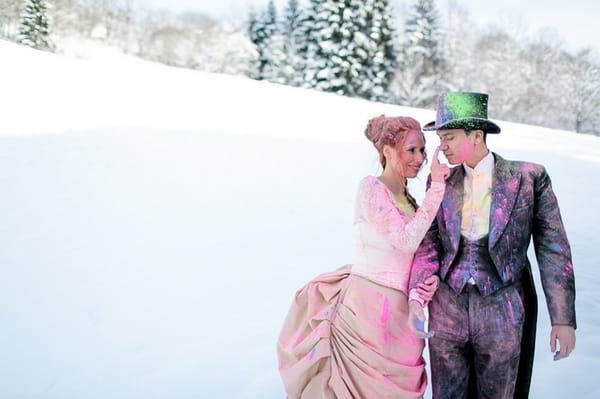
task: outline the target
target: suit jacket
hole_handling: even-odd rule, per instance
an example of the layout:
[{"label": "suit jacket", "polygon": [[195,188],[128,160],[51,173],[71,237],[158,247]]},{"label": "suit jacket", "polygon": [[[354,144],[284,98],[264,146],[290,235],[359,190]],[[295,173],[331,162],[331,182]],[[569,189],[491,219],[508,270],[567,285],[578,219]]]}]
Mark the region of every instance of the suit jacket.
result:
[{"label": "suit jacket", "polygon": [[[543,166],[532,163],[505,160],[494,152],[495,164],[493,174],[488,245],[490,255],[502,282],[508,285],[515,282],[530,270],[530,263],[527,257],[527,251],[532,237],[552,325],[560,324],[576,326],[574,301],[575,297],[574,278],[570,247],[562,221],[557,200],[553,192],[550,179]],[[447,180],[444,198],[436,217],[415,255],[412,267],[409,288],[413,288],[431,274],[437,274],[444,280],[457,254],[461,235],[461,217],[465,170],[461,165],[453,168]]]}]

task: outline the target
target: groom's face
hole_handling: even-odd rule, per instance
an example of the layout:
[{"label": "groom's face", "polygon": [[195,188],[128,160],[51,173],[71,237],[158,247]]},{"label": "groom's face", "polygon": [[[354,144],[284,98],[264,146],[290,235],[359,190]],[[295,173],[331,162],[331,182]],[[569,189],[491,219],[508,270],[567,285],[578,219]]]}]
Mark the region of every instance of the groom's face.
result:
[{"label": "groom's face", "polygon": [[474,132],[471,132],[471,134],[467,135],[464,129],[451,129],[447,130],[437,130],[437,134],[440,139],[440,149],[444,154],[450,164],[456,165],[468,160],[474,155],[476,145]]}]

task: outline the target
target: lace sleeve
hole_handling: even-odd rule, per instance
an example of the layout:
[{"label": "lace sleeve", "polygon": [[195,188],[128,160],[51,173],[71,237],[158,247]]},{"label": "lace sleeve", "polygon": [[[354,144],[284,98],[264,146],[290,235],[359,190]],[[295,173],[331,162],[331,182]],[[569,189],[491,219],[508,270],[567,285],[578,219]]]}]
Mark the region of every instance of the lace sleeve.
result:
[{"label": "lace sleeve", "polygon": [[393,247],[401,249],[407,252],[415,252],[434,219],[444,194],[445,184],[433,182],[426,194],[423,204],[412,217],[408,218],[396,207],[390,192],[381,181],[375,178],[362,180],[359,192],[360,213],[363,218],[374,227],[376,231],[385,236]]}]

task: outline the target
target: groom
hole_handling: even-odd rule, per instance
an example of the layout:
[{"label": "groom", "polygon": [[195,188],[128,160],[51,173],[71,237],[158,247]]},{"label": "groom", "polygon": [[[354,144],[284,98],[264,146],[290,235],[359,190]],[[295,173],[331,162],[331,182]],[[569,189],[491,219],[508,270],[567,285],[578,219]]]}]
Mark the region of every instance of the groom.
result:
[{"label": "groom", "polygon": [[[415,255],[409,288],[414,289],[431,274],[439,274],[440,285],[429,306],[430,328],[436,333],[429,341],[433,398],[527,398],[532,370],[537,312],[537,300],[527,250],[532,237],[551,322],[551,351],[556,351],[556,342],[560,350],[555,353],[555,361],[569,356],[575,345],[575,290],[570,248],[550,180],[543,166],[525,162],[509,161],[488,150],[485,135],[500,133],[500,128],[487,118],[487,94],[448,91],[438,97],[436,121],[426,124],[423,130],[436,130],[440,140],[440,148],[453,168],[447,180],[444,198],[435,220]],[[410,301],[411,326],[416,318],[424,319],[421,303]]]}]

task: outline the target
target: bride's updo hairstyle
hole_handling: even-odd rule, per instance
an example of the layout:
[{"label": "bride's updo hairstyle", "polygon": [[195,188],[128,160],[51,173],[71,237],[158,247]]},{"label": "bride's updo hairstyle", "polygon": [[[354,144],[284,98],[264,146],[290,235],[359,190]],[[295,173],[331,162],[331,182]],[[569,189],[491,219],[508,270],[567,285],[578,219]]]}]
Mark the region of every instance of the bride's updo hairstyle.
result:
[{"label": "bride's updo hairstyle", "polygon": [[[386,145],[395,146],[402,145],[410,130],[415,131],[423,137],[425,143],[425,138],[420,126],[419,122],[412,118],[403,116],[397,117],[386,117],[384,114],[369,120],[365,132],[365,136],[371,141],[378,152],[381,165],[385,169],[386,163],[386,159],[382,149]],[[417,203],[414,197],[408,192],[407,181],[405,181],[404,193],[407,199],[414,209],[418,209]]]},{"label": "bride's updo hairstyle", "polygon": [[373,144],[379,153],[380,163],[384,169],[386,165],[386,160],[383,151],[383,146],[388,145],[395,147],[401,145],[406,137],[408,132],[412,130],[422,135],[425,141],[419,122],[412,118],[404,116],[396,117],[387,117],[384,115],[380,115],[369,120],[365,131],[365,135]]}]

